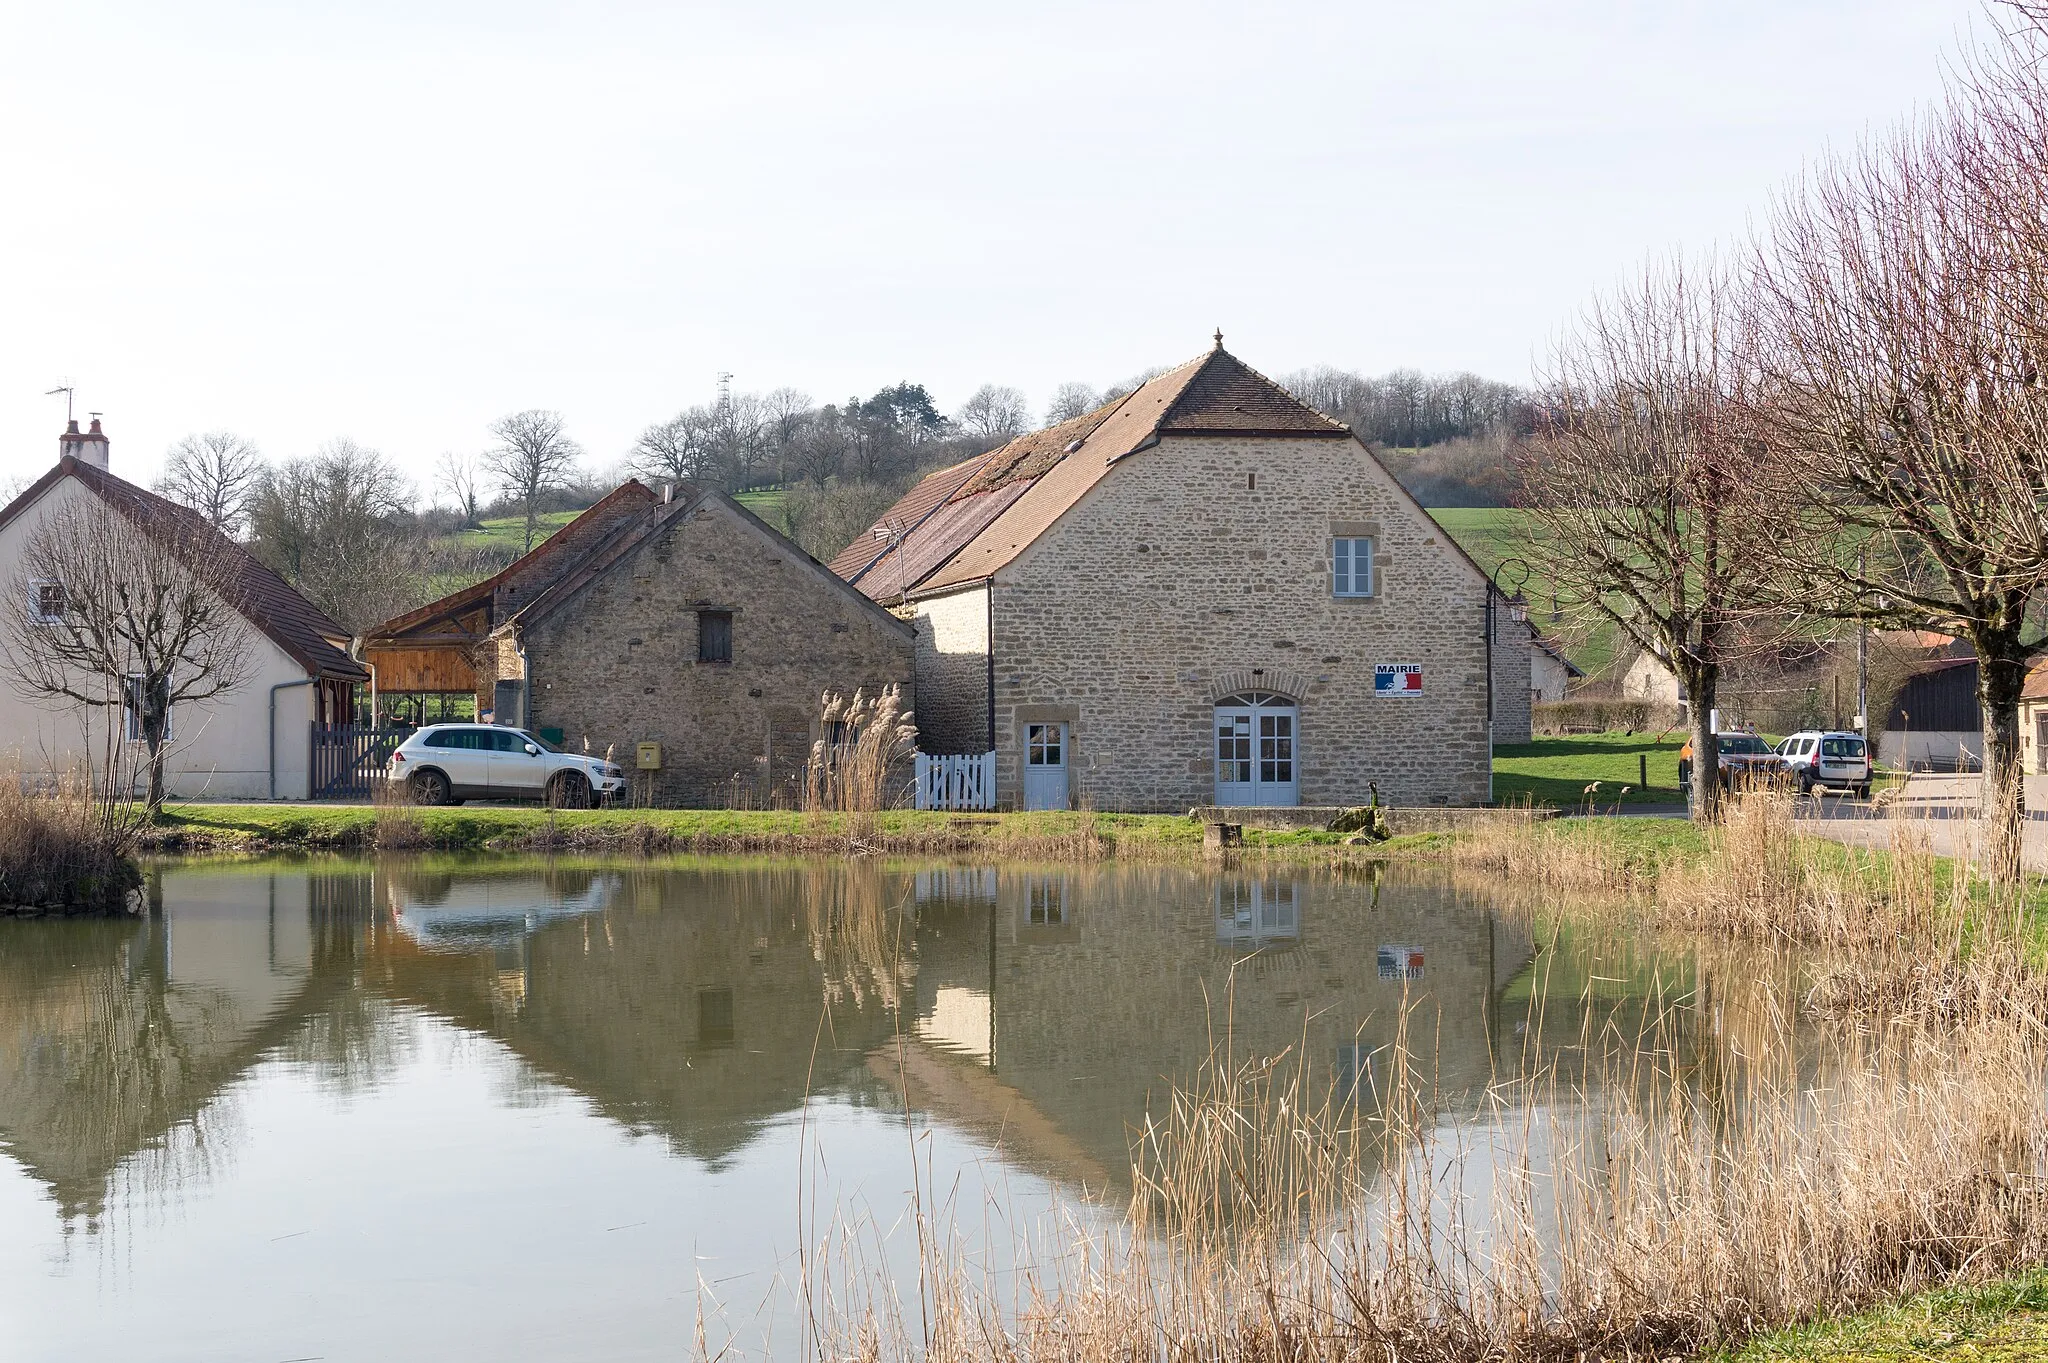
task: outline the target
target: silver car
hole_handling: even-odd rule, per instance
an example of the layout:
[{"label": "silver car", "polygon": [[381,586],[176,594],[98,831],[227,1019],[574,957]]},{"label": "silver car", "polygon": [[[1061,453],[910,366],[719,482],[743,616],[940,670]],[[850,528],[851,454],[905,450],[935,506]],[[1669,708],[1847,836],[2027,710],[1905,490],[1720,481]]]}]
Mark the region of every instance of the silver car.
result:
[{"label": "silver car", "polygon": [[386,780],[405,791],[414,803],[426,805],[454,804],[470,799],[542,799],[554,807],[583,808],[625,789],[625,775],[618,765],[597,757],[567,753],[528,731],[485,724],[438,724],[415,731],[391,754]]}]

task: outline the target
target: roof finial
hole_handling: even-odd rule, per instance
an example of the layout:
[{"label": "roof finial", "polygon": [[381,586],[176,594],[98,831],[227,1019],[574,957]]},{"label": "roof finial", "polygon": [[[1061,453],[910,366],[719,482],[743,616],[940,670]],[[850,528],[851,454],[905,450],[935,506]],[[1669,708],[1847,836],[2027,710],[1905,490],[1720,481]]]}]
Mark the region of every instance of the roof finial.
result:
[{"label": "roof finial", "polygon": [[1221,351],[1223,347],[1223,334],[1220,327],[1214,332],[1214,347],[1216,351]]}]

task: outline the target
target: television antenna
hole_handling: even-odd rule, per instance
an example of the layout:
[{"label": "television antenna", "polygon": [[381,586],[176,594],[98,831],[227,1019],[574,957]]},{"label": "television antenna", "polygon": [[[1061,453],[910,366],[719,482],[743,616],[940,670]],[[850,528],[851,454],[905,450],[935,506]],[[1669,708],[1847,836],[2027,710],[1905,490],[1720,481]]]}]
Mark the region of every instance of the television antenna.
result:
[{"label": "television antenna", "polygon": [[67,401],[67,426],[73,419],[73,402],[75,394],[75,386],[68,381],[48,391],[43,395],[48,396],[60,393],[65,394]]}]

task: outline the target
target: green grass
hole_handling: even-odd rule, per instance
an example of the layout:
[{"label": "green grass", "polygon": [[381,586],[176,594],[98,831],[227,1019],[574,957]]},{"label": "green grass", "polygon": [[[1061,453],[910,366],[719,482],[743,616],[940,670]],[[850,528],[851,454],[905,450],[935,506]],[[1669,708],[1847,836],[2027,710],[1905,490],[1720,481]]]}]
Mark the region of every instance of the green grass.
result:
[{"label": "green grass", "polygon": [[[513,516],[488,519],[482,522],[482,528],[459,532],[459,543],[466,547],[482,547],[515,555],[524,551],[524,516]],[[538,519],[535,541],[536,545],[580,515],[579,511],[563,511],[542,514]]]},{"label": "green grass", "polygon": [[776,488],[753,489],[734,494],[734,499],[768,524],[778,530],[787,531],[783,515],[784,489]]},{"label": "green grass", "polygon": [[[1595,676],[1611,665],[1620,642],[1619,630],[1610,620],[1589,613],[1583,618],[1566,604],[1563,620],[1551,620],[1555,589],[1548,576],[1532,573],[1520,587],[1537,628],[1557,642],[1586,674]],[[1511,557],[1527,560],[1519,539],[1528,514],[1513,508],[1433,508],[1428,512],[1462,549],[1491,574]],[[1522,573],[1513,567],[1501,580],[1503,588],[1512,590]]]},{"label": "green grass", "polygon": [[[1633,734],[1611,733],[1538,738],[1528,744],[1496,746],[1494,764],[1494,789],[1496,804],[1528,803],[1569,809],[1583,807],[1589,800],[1596,805],[1682,802],[1685,798],[1677,783],[1677,757],[1686,735],[1676,731],[1662,735],[1648,731]],[[1647,758],[1649,788],[1642,788],[1639,778],[1639,758]],[[1587,788],[1597,782],[1599,788],[1588,794]]]},{"label": "green grass", "polygon": [[1890,1306],[1842,1319],[1816,1323],[1764,1336],[1734,1352],[1712,1355],[1718,1363],[1883,1363],[1935,1363],[1946,1359],[1961,1363],[2004,1363],[2048,1359],[2048,1268],[2035,1270],[1985,1286],[1939,1290]]},{"label": "green grass", "polygon": [[[845,821],[832,815],[815,824],[798,812],[768,811],[619,809],[551,812],[535,806],[472,805],[409,810],[428,845],[447,852],[514,849],[553,830],[567,841],[590,846],[633,843],[642,829],[665,841],[711,849],[803,850],[814,833],[840,837]],[[891,850],[1031,852],[1092,834],[1113,856],[1200,853],[1202,827],[1184,816],[1063,812],[964,815],[945,812],[898,810],[876,815],[878,839]],[[168,805],[154,841],[168,849],[244,850],[353,849],[371,845],[378,811],[367,805],[260,805],[188,803]],[[1293,832],[1245,829],[1246,846],[1263,850],[1316,849],[1342,845],[1343,836],[1312,830]],[[1370,855],[1415,853],[1440,847],[1442,835],[1413,835],[1361,850]]]}]

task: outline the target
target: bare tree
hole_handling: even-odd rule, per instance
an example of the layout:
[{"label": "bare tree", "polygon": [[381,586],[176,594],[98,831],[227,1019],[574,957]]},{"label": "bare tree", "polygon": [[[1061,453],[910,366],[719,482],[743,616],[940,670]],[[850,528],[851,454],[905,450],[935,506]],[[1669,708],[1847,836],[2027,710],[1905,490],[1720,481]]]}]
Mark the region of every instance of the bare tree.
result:
[{"label": "bare tree", "polygon": [[2016,246],[2031,228],[2008,217],[2018,204],[2038,218],[2048,200],[2013,191],[2010,166],[1987,144],[1973,111],[1951,105],[1921,125],[1821,168],[1802,193],[1779,204],[1757,263],[1759,314],[1767,342],[1758,421],[1768,454],[1747,484],[1778,524],[1761,551],[1809,610],[1958,635],[1978,654],[1991,874],[2008,882],[2018,876],[2022,817],[2018,707],[2030,658],[2043,641],[2033,616],[2048,578],[2048,389],[2041,381],[2048,301],[2038,263]]},{"label": "bare tree", "polygon": [[583,453],[579,445],[564,434],[564,420],[558,412],[534,409],[508,415],[491,424],[491,433],[499,443],[484,455],[485,466],[505,495],[518,501],[524,507],[524,552],[531,552],[537,531],[540,498],[565,482]]},{"label": "bare tree", "polygon": [[[109,745],[117,751],[121,739],[142,743],[147,771],[146,816],[153,820],[163,806],[165,765],[176,706],[222,697],[245,685],[253,671],[250,625],[237,607],[240,551],[201,519],[132,497],[115,507],[94,497],[76,497],[41,517],[31,529],[0,609],[0,635],[8,644],[1,667],[24,693],[48,706],[107,712],[109,725],[125,724],[120,740],[109,732]],[[107,763],[106,780],[113,782],[118,762]]]},{"label": "bare tree", "polygon": [[987,445],[1003,444],[1030,427],[1030,414],[1025,396],[1015,388],[984,384],[970,397],[955,417],[957,424],[970,435]]},{"label": "bare tree", "polygon": [[260,484],[266,465],[254,444],[228,431],[189,434],[170,447],[164,473],[155,486],[156,492],[198,512],[213,527],[230,536],[240,537],[250,504]]},{"label": "bare tree", "polygon": [[705,479],[711,472],[713,427],[709,409],[700,406],[687,409],[666,421],[654,424],[643,432],[627,456],[627,465],[631,471],[652,481],[682,484]]},{"label": "bare tree", "polygon": [[346,628],[360,629],[418,604],[424,570],[425,547],[411,531],[411,487],[389,458],[344,438],[329,442],[313,457],[288,461],[270,470],[252,506],[252,551]]},{"label": "bare tree", "polygon": [[1046,423],[1052,425],[1084,415],[1101,405],[1102,398],[1092,386],[1082,382],[1072,381],[1059,385],[1052,396],[1045,415]]},{"label": "bare tree", "polygon": [[1663,658],[1686,690],[1692,732],[1694,817],[1714,819],[1719,801],[1718,754],[1711,722],[1719,683],[1736,643],[1736,615],[1753,600],[1758,577],[1731,520],[1746,450],[1736,418],[1740,387],[1724,277],[1713,271],[1695,272],[1677,260],[1597,302],[1559,345],[1549,368],[1537,437],[1517,455],[1521,496],[1531,516],[1519,551],[1565,594],[1609,617],[1631,641]]},{"label": "bare tree", "polygon": [[466,526],[478,524],[484,472],[479,456],[450,451],[443,453],[437,464],[436,487],[453,497]]}]

